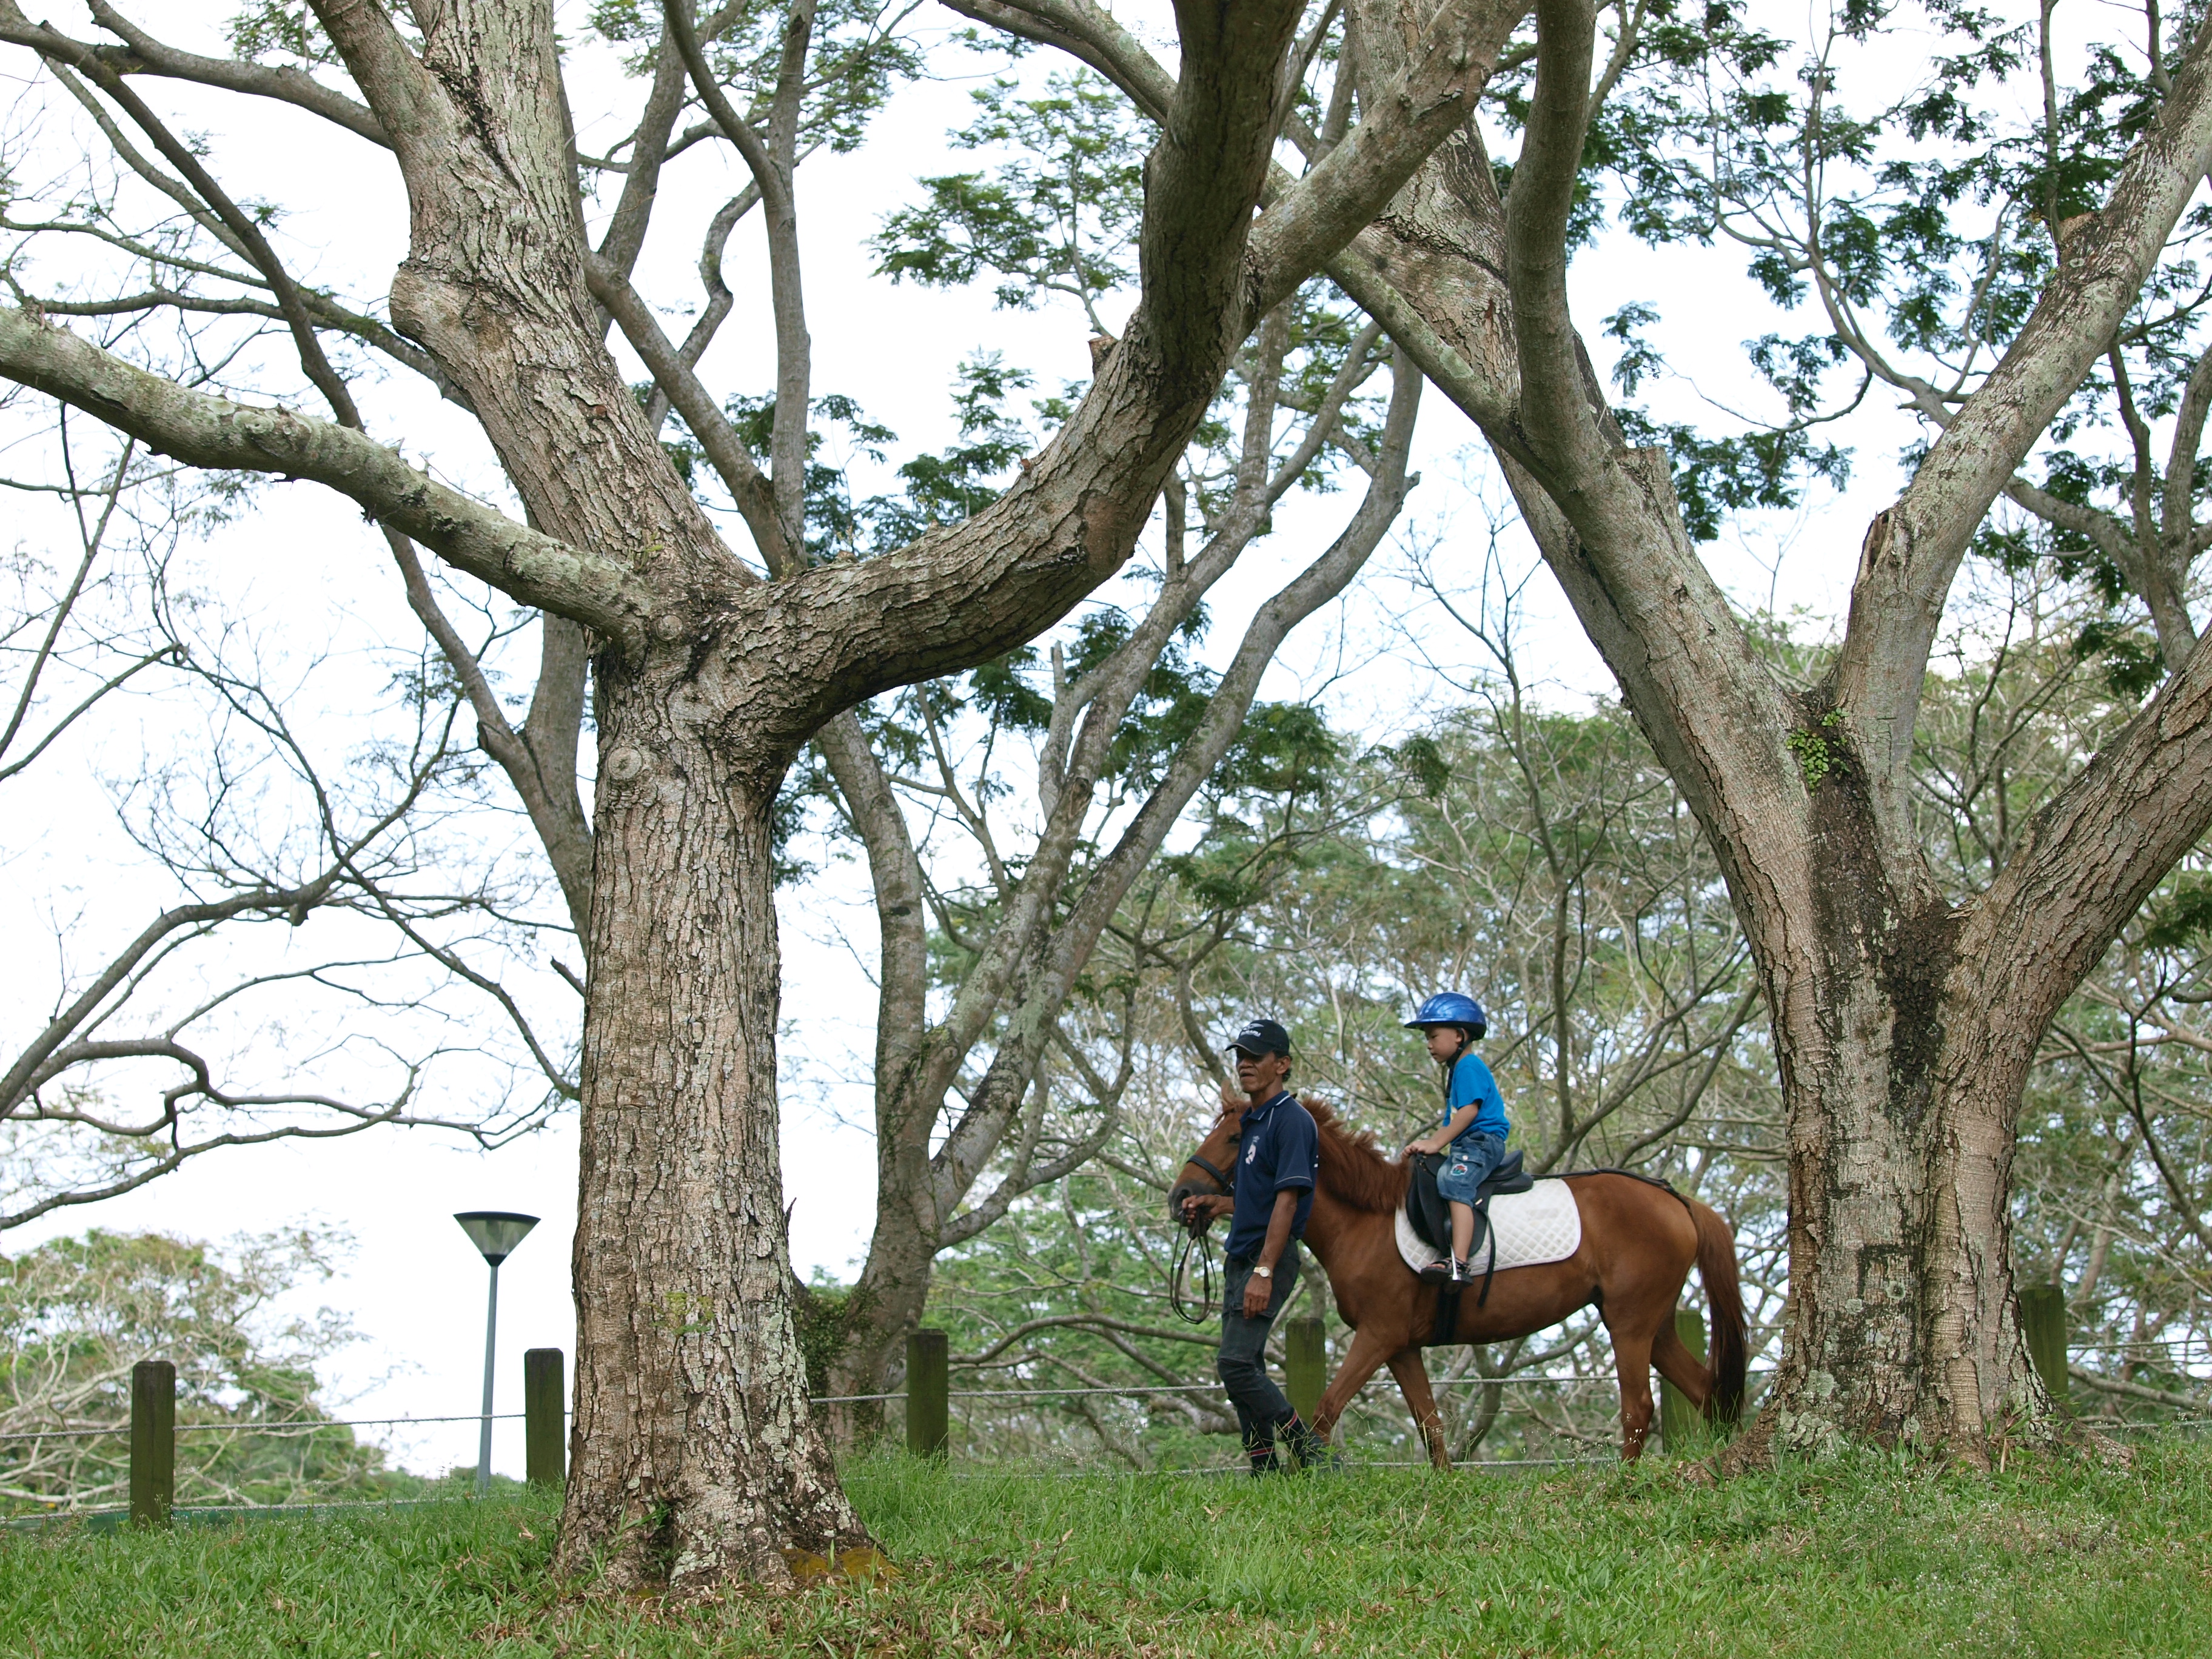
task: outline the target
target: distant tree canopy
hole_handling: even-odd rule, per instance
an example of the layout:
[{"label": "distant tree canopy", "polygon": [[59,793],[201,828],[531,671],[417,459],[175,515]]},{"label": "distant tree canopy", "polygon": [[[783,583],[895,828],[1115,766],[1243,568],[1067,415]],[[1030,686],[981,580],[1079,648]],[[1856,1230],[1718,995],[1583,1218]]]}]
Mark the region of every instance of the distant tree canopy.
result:
[{"label": "distant tree canopy", "polygon": [[95,1231],[0,1259],[0,1501],[13,1508],[112,1508],[127,1495],[131,1368],[142,1359],[167,1359],[177,1368],[178,1500],[180,1504],[260,1504],[387,1492],[394,1487],[380,1449],[361,1443],[349,1427],[316,1427],[331,1415],[319,1401],[316,1366],[354,1338],[344,1321],[325,1310],[311,1319],[275,1310],[275,1299],[331,1272],[342,1240],[311,1231],[246,1238],[222,1249],[157,1233],[121,1234]]}]

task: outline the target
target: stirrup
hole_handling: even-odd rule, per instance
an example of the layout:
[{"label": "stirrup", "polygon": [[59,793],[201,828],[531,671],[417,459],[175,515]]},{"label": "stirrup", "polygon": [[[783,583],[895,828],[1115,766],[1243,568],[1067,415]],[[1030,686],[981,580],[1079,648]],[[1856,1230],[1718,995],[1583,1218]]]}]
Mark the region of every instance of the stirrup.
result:
[{"label": "stirrup", "polygon": [[1447,1259],[1440,1258],[1418,1270],[1418,1276],[1424,1280],[1433,1282],[1443,1282],[1451,1277],[1451,1270]]},{"label": "stirrup", "polygon": [[1470,1284],[1474,1282],[1479,1276],[1474,1270],[1471,1261],[1464,1261],[1455,1256],[1452,1260],[1449,1273],[1450,1283],[1458,1284]]}]

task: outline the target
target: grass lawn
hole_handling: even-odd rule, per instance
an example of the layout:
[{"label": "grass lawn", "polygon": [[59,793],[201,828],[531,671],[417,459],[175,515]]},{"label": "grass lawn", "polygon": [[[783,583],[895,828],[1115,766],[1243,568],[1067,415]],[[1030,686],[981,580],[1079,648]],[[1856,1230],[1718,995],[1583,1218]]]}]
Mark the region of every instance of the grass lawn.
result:
[{"label": "grass lawn", "polygon": [[43,1659],[444,1656],[1018,1654],[1382,1654],[1393,1659],[1550,1652],[1666,1656],[2203,1655],[2212,1653],[2212,1447],[2147,1446],[2124,1473],[2072,1460],[2013,1462],[2002,1476],[1978,1477],[1871,1458],[1706,1486],[1662,1466],[1511,1478],[1376,1470],[1273,1481],[1101,1476],[1076,1479],[959,1478],[897,1458],[856,1464],[848,1487],[898,1566],[879,1588],[835,1583],[789,1596],[744,1594],[678,1608],[650,1598],[560,1598],[543,1577],[556,1510],[537,1496],[142,1534],[64,1530],[0,1534],[0,1653]]}]

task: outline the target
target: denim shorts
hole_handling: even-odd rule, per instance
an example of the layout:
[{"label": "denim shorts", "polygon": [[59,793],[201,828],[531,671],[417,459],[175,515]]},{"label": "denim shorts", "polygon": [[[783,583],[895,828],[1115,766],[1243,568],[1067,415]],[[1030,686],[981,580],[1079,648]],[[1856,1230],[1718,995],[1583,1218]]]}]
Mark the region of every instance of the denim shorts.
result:
[{"label": "denim shorts", "polygon": [[1449,1202],[1474,1205],[1480,1185],[1503,1159],[1505,1151],[1504,1140],[1497,1135],[1470,1130],[1461,1134],[1448,1150],[1446,1162],[1437,1176],[1438,1194]]}]

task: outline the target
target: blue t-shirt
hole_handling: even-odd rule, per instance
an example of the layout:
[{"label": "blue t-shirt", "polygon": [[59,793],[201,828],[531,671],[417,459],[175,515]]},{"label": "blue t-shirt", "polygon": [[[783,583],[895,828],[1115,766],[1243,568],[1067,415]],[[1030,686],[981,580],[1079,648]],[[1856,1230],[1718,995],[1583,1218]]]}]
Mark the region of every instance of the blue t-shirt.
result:
[{"label": "blue t-shirt", "polygon": [[1454,1063],[1448,1087],[1443,1121],[1447,1125],[1458,1110],[1472,1103],[1480,1106],[1474,1121],[1460,1133],[1483,1133],[1497,1136],[1502,1142],[1510,1131],[1501,1092],[1488,1066],[1480,1057],[1470,1052],[1462,1054]]},{"label": "blue t-shirt", "polygon": [[1291,1237],[1301,1238],[1312,1206],[1318,1159],[1318,1131],[1310,1113],[1285,1091],[1257,1109],[1248,1109],[1243,1118],[1234,1186],[1235,1207],[1224,1249],[1230,1257],[1257,1257],[1263,1245],[1278,1192],[1302,1188],[1303,1192],[1292,1218]]}]

